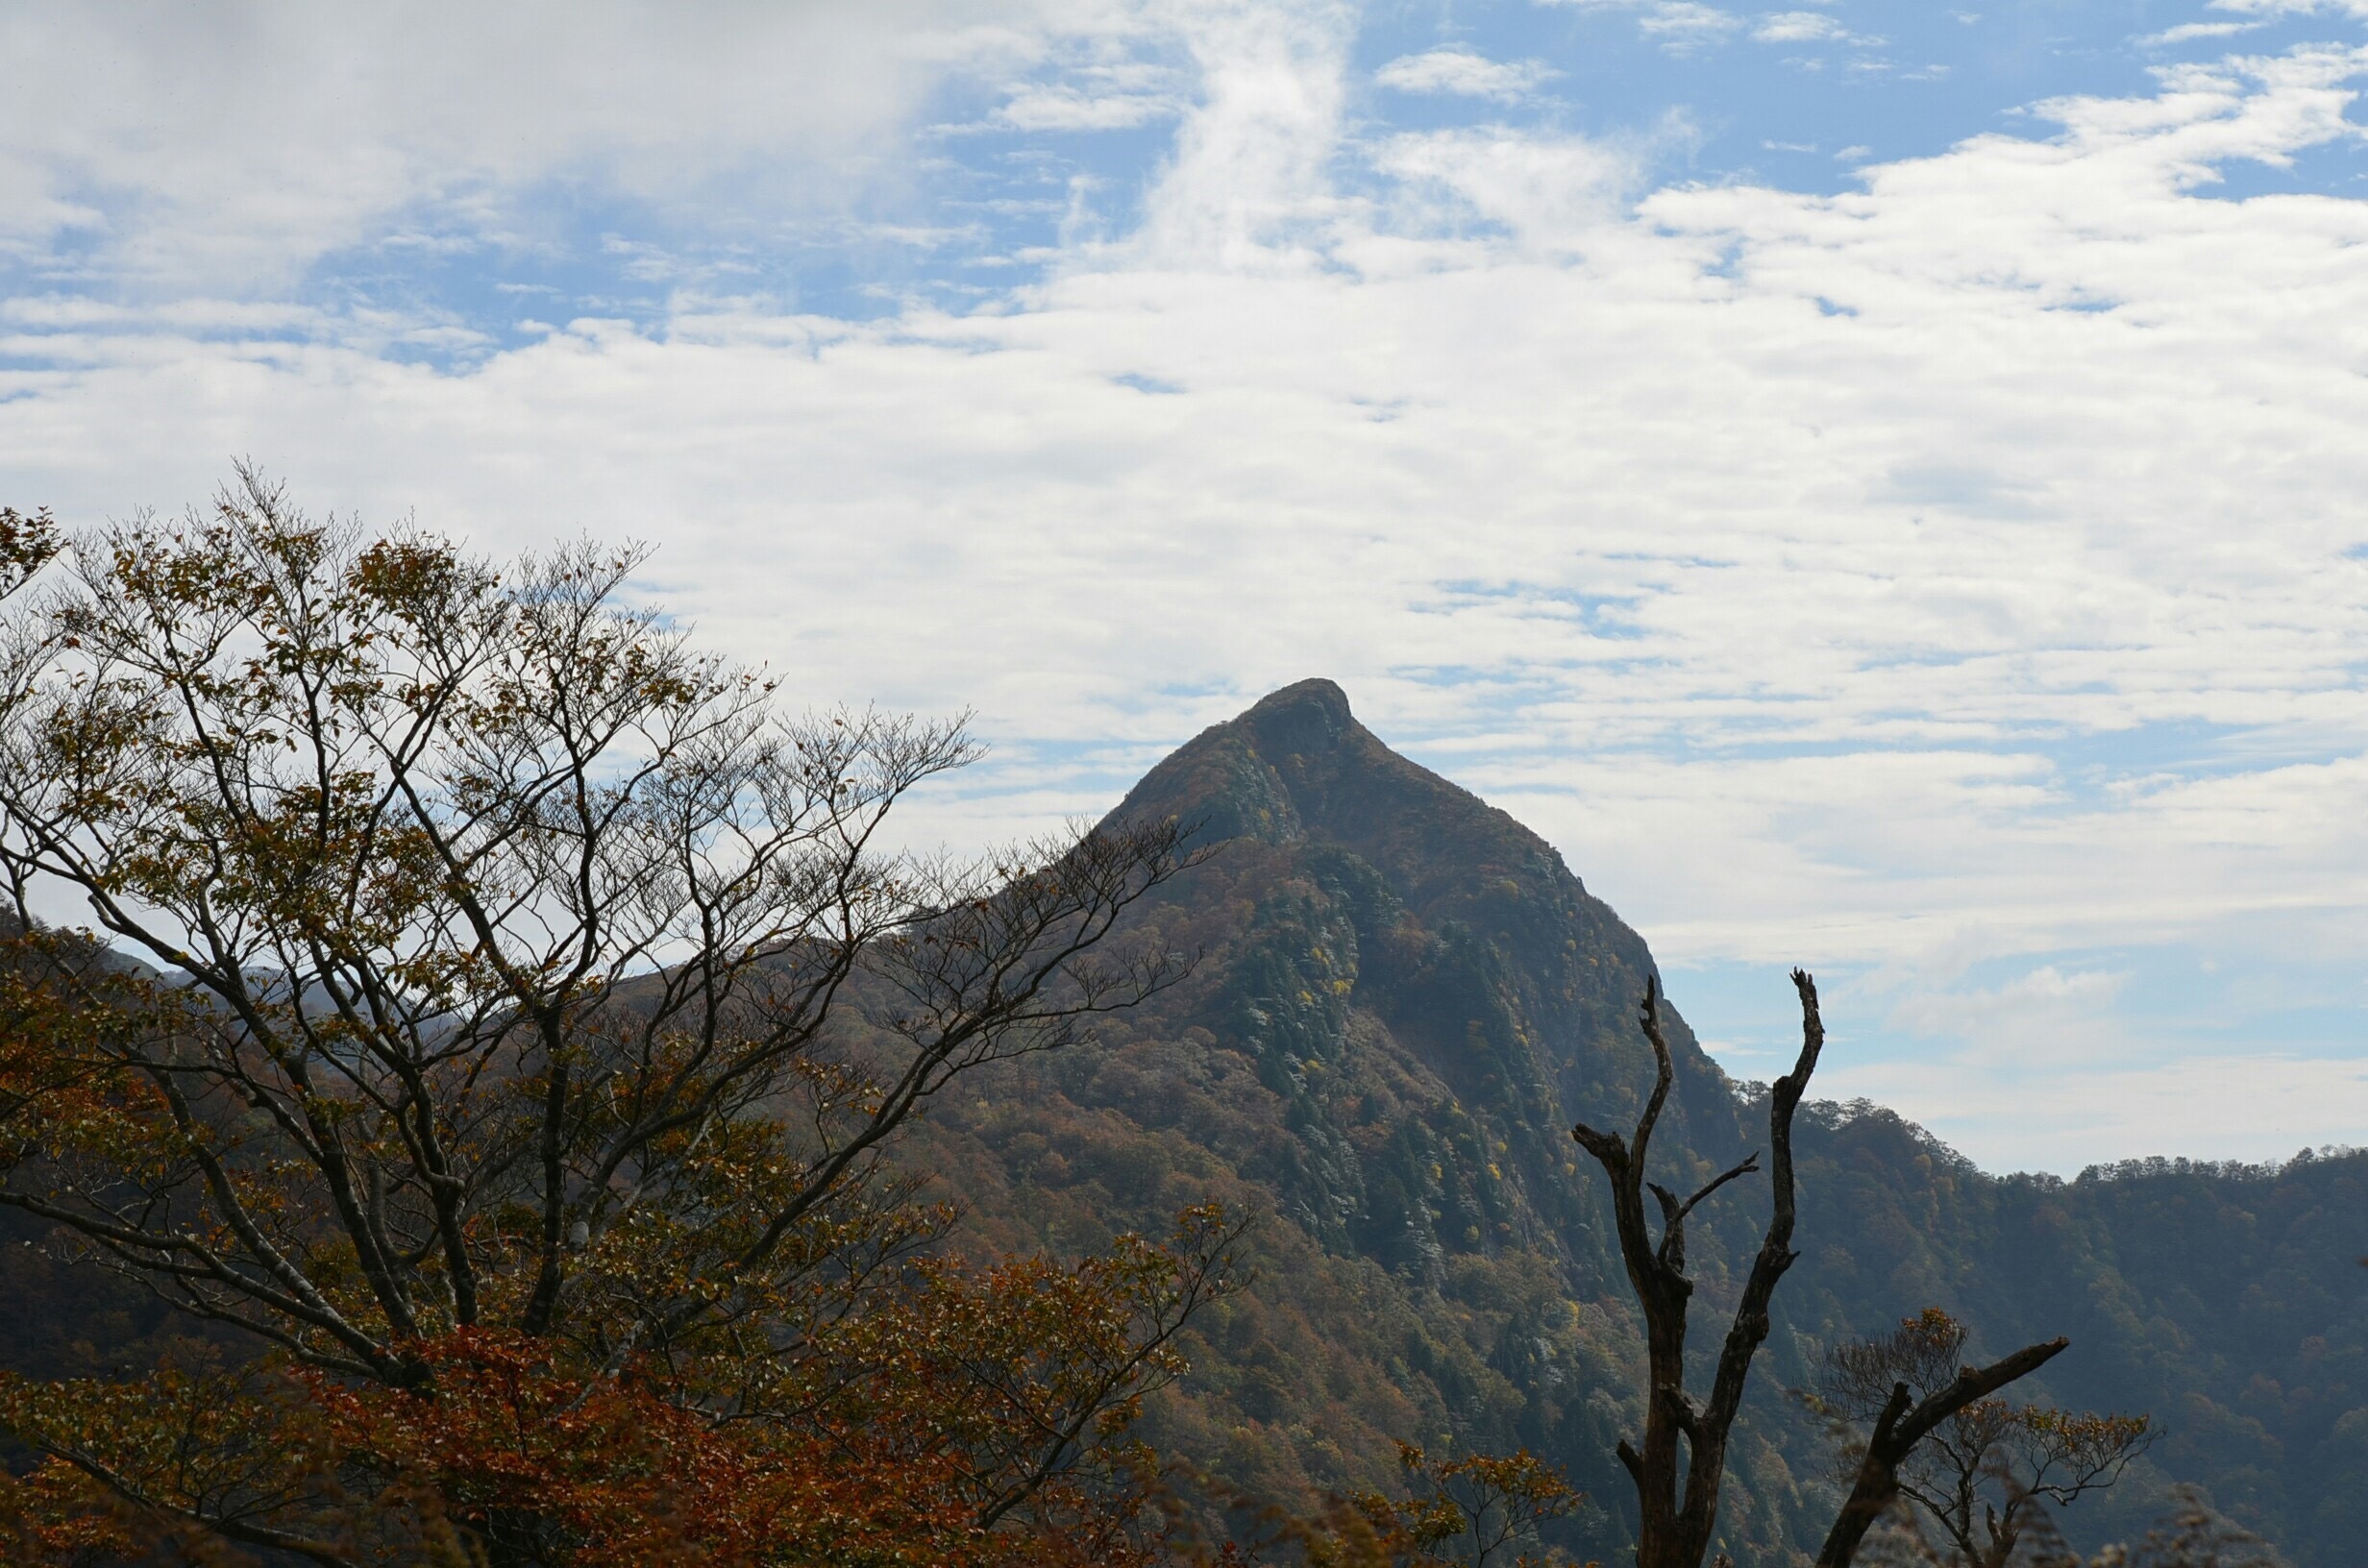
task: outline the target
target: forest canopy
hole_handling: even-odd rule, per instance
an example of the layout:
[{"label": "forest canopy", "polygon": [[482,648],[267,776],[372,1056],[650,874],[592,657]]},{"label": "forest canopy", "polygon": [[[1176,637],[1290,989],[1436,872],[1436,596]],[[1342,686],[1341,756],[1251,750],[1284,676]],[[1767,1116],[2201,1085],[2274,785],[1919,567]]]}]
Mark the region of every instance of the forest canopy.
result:
[{"label": "forest canopy", "polygon": [[[1120,916],[1189,863],[1173,825],[1074,832],[974,863],[889,848],[883,824],[910,791],[978,754],[962,725],[866,712],[787,715],[769,678],[699,652],[661,615],[621,598],[640,554],[579,546],[496,568],[423,533],[379,537],[306,516],[246,471],[208,512],[121,524],[65,546],[43,517],[8,519],[11,616],[0,674],[0,861],[16,894],[0,1085],[0,1200],[82,1262],[132,1277],[202,1330],[145,1381],[6,1384],[0,1418],[50,1461],[21,1488],[37,1541],[67,1553],[136,1523],[331,1564],[474,1552],[496,1563],[786,1560],[889,1550],[943,1560],[1122,1560],[1144,1498],[1142,1459],[1124,1434],[1144,1394],[1177,1375],[1180,1323],[1229,1289],[1237,1222],[1208,1204],[1088,1258],[969,1266],[930,1251],[950,1214],[883,1159],[898,1129],[956,1080],[989,1064],[1053,1049],[1177,979],[1184,957],[1118,935]],[[95,939],[43,928],[30,900],[63,888],[88,909]]]}]

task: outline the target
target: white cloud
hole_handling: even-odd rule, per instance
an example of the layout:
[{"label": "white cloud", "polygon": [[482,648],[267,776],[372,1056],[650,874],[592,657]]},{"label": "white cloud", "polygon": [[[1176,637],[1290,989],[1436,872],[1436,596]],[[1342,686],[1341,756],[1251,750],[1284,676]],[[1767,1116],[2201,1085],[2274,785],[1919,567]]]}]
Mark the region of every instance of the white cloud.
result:
[{"label": "white cloud", "polygon": [[1942,1037],[1975,1044],[1985,1061],[2011,1060],[2025,1066],[2054,1066],[2070,1058],[2093,1063],[2103,1054],[2098,1047],[2123,1045],[2113,1008],[2131,976],[2111,970],[2065,970],[2046,964],[1998,987],[1967,990],[1922,990],[1902,1000],[1890,1013],[1888,1023],[1926,1039]]},{"label": "white cloud", "polygon": [[1403,92],[1461,95],[1512,103],[1531,96],[1545,82],[1560,74],[1541,61],[1530,60],[1513,62],[1498,62],[1465,49],[1448,47],[1393,60],[1374,73],[1377,85]]},{"label": "white cloud", "polygon": [[1444,132],[1395,136],[1376,151],[1376,165],[1401,182],[1416,200],[1441,195],[1487,222],[1498,225],[1528,246],[1545,250],[1568,250],[1600,233],[1602,226],[1620,216],[1619,201],[1641,172],[1636,156],[1587,138],[1523,135],[1498,130]]},{"label": "white cloud", "polygon": [[2162,47],[2196,40],[2227,37],[2257,29],[2265,24],[2260,22],[2200,22],[2178,25],[2158,33],[2142,37],[2135,40],[2142,47]]},{"label": "white cloud", "polygon": [[1662,0],[1641,12],[1638,25],[1644,35],[1662,39],[1666,47],[1686,50],[1720,40],[1746,25],[1740,16],[1693,0]]},{"label": "white cloud", "polygon": [[1191,84],[1171,66],[1159,61],[1128,58],[1113,37],[1105,35],[1048,48],[1039,79],[1016,83],[986,123],[987,128],[1022,131],[1101,131],[1130,129],[1178,116],[1188,109]]},{"label": "white cloud", "polygon": [[[1334,674],[1375,728],[1541,826],[1672,964],[1721,959],[1867,965],[1867,1017],[1946,1017],[1950,1007],[2054,1007],[2066,1051],[2129,1001],[2091,977],[2124,968],[2049,955],[2116,943],[2275,945],[2334,967],[2368,938],[2368,699],[2356,672],[2367,628],[2367,495],[2368,203],[2306,195],[2236,203],[2207,194],[2215,167],[2336,142],[2366,58],[2334,50],[2169,73],[2151,96],[2056,102],[2044,136],[1995,136],[1863,171],[1864,188],[1828,198],[1739,184],[1640,193],[1642,155],[1558,131],[1468,131],[1362,141],[1345,110],[1353,19],[1336,8],[1210,5],[1179,22],[1187,112],[1136,230],[1066,247],[1048,279],[973,315],[914,306],[858,324],[690,298],[644,327],[589,318],[449,372],[389,358],[382,324],[196,287],[148,304],[32,296],[0,310],[0,498],[83,520],[203,495],[232,453],[253,453],[317,504],[419,518],[506,551],[582,529],[661,543],[651,582],[722,648],[772,660],[799,693],[946,709],[975,702],[1003,763],[922,817],[923,832],[969,840],[1098,808],[1160,749],[1289,678]],[[2084,1063],[2050,1148],[2126,1115],[2128,1153],[2181,1145],[2177,1110],[2109,1061]],[[2255,1123],[2297,1144],[2343,1138],[2349,1066],[2277,1066]],[[161,246],[230,176],[178,172],[171,150],[114,167],[161,193],[111,237],[128,254]],[[1956,1061],[1892,1086],[1922,1115],[1945,1093],[1996,1134],[2013,1109]],[[403,151],[387,189],[470,189],[475,154]],[[2010,960],[2060,981],[2053,998],[1963,978]],[[788,135],[753,110],[717,166]],[[2323,1119],[2289,1127],[2317,1085]],[[234,213],[226,246],[262,231]]]},{"label": "white cloud", "polygon": [[1233,266],[1294,267],[1311,258],[1317,234],[1344,206],[1330,187],[1329,165],[1341,134],[1346,55],[1355,18],[1344,7],[1319,0],[1300,5],[1263,6],[1218,1],[1197,14],[1184,40],[1199,74],[1198,101],[1178,134],[1175,154],[1148,206],[1149,219],[1128,256],[1157,255]]},{"label": "white cloud", "polygon": [[2227,12],[2273,16],[2299,14],[2330,14],[2368,17],[2368,0],[2211,0],[2210,9]]},{"label": "white cloud", "polygon": [[1017,92],[995,111],[992,124],[1015,130],[1095,131],[1129,129],[1176,116],[1185,107],[1175,100],[1151,93],[1091,93],[1065,86],[1038,86]]},{"label": "white cloud", "polygon": [[0,236],[37,241],[74,231],[94,249],[82,265],[148,288],[227,291],[284,286],[323,253],[369,240],[431,210],[452,245],[532,246],[538,239],[515,204],[553,181],[660,205],[708,194],[725,180],[751,214],[838,205],[876,180],[928,97],[950,74],[996,80],[1023,75],[1068,37],[1122,37],[1150,25],[1121,5],[1089,0],[888,0],[870,6],[718,6],[690,14],[618,4],[528,3],[492,7],[433,0],[355,9],[147,2],[100,7],[12,8],[0,12],[0,58],[56,67],[20,70],[0,105]]},{"label": "white cloud", "polygon": [[1561,5],[1585,10],[1635,12],[1640,32],[1674,53],[1686,53],[1721,40],[1746,25],[1742,17],[1696,0],[1538,0],[1542,4]]},{"label": "white cloud", "polygon": [[1844,31],[1837,20],[1823,13],[1812,12],[1789,12],[1764,15],[1754,32],[1754,37],[1762,41],[1815,40],[1833,37]]},{"label": "white cloud", "polygon": [[1764,14],[1753,31],[1754,39],[1765,42],[1824,41],[1863,46],[1878,46],[1884,39],[1855,34],[1831,15],[1819,12],[1792,11]]},{"label": "white cloud", "polygon": [[1913,1116],[1989,1170],[2047,1170],[2069,1176],[2087,1165],[2209,1151],[2209,1158],[2272,1164],[2344,1139],[2330,1139],[2327,1128],[2368,1129],[2368,1063],[2278,1053],[2189,1057],[2100,1072],[2081,1066],[2081,1040],[2064,1041],[2065,1060],[2044,1075],[2008,1078],[1981,1071],[1977,1061],[1861,1067],[1846,1066],[1820,1074],[1819,1088],[1838,1094],[1925,1108]]}]

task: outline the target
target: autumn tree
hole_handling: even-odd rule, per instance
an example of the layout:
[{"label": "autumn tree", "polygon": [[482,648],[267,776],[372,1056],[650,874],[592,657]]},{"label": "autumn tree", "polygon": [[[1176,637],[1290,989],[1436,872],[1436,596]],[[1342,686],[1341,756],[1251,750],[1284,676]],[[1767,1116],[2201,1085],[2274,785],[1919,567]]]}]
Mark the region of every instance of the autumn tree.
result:
[{"label": "autumn tree", "polygon": [[1540,1543],[1540,1527],[1574,1512],[1585,1500],[1558,1469],[1522,1449],[1507,1457],[1477,1452],[1440,1456],[1404,1442],[1397,1445],[1401,1486],[1395,1493],[1369,1491],[1327,1499],[1313,1512],[1296,1511],[1217,1485],[1214,1492],[1237,1517],[1232,1535],[1211,1550],[1187,1515],[1186,1498],[1172,1490],[1166,1500],[1178,1521],[1169,1542],[1177,1561],[1202,1568],[1576,1568],[1569,1556]]},{"label": "autumn tree", "polygon": [[[2154,1429],[2146,1416],[2084,1412],[2010,1401],[1989,1392],[1960,1403],[1960,1391],[2010,1383],[2064,1349],[2065,1340],[2051,1341],[1986,1369],[1967,1366],[1967,1329],[1942,1311],[1931,1308],[1887,1335],[1831,1347],[1806,1403],[1837,1427],[1840,1476],[1857,1495],[1878,1443],[1898,1456],[1888,1463],[1889,1484],[1934,1532],[1951,1568],[2004,1568],[2035,1527],[2045,1530],[2044,1509],[2111,1486],[2153,1440]],[[1929,1405],[1938,1416],[1927,1424],[1914,1419]]]},{"label": "autumn tree", "polygon": [[[660,1560],[625,1528],[673,1531],[717,1561],[801,1561],[791,1525],[860,1537],[876,1505],[980,1561],[1026,1528],[1099,1553],[1087,1470],[1116,1475],[1133,1402],[1173,1370],[1176,1326],[1227,1281],[1233,1227],[1207,1212],[1099,1260],[978,1276],[917,1259],[947,1221],[885,1159],[895,1134],[963,1072],[1064,1042],[1180,978],[1183,959],[1126,939],[1122,917],[1186,862],[1172,824],[1068,832],[978,862],[899,852],[884,835],[894,806],[979,754],[962,724],[866,712],[789,715],[769,677],[699,651],[664,615],[628,600],[639,554],[580,545],[499,568],[415,530],[379,538],[304,515],[245,469],[209,511],[117,524],[65,547],[44,513],[0,525],[0,589],[16,593],[0,647],[0,858],[20,915],[13,1005],[31,1018],[0,1064],[0,1201],[268,1360],[174,1372],[139,1388],[8,1386],[0,1416],[57,1461],[52,1490],[130,1507],[150,1522],[334,1564],[401,1559],[439,1531],[498,1563]],[[70,900],[119,958],[95,966],[32,916]],[[407,1526],[357,1524],[356,1499],[402,1495]],[[858,1506],[861,1481],[905,1480]]]},{"label": "autumn tree", "polygon": [[[2185,1484],[2172,1488],[2173,1507],[2139,1542],[2109,1544],[2086,1556],[2071,1547],[2047,1512],[2031,1512],[2013,1561],[2028,1568],[2290,1568],[2287,1559],[2261,1537],[2225,1518],[2210,1507],[2198,1488]],[[1884,1543],[1895,1553],[1883,1560],[1908,1568],[1946,1568],[1920,1538],[1895,1535]]]},{"label": "autumn tree", "polygon": [[1398,1457],[1408,1494],[1400,1499],[1369,1493],[1355,1500],[1356,1508],[1375,1527],[1377,1538],[1396,1544],[1412,1563],[1487,1568],[1492,1562],[1511,1562],[1515,1568],[1540,1568],[1549,1559],[1527,1549],[1538,1544],[1538,1527],[1572,1513],[1584,1500],[1558,1470],[1522,1449],[1509,1456],[1475,1453],[1435,1456],[1415,1445],[1400,1443]]}]

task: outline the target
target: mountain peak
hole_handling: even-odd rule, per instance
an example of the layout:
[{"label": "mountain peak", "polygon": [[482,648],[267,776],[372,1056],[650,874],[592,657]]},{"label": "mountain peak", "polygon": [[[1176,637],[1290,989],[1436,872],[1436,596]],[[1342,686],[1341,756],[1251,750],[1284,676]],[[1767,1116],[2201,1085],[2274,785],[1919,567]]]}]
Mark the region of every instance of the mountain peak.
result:
[{"label": "mountain peak", "polygon": [[1331,679],[1312,676],[1273,691],[1233,719],[1208,728],[1163,760],[1131,792],[1116,815],[1173,817],[1196,825],[1197,836],[1210,841],[1243,838],[1277,845],[1308,838],[1312,820],[1324,818],[1332,787],[1348,777],[1403,771],[1428,780],[1434,777],[1395,755],[1355,719],[1345,691]]},{"label": "mountain peak", "polygon": [[[1194,1022],[1258,1064],[1262,1083],[1291,1099],[1297,1173],[1283,1180],[1289,1210],[1328,1245],[1366,1247],[1396,1265],[1438,1217],[1415,1222],[1412,1197],[1376,1199],[1356,1173],[1367,1155],[1404,1165],[1393,1180],[1443,1214],[1439,1158],[1380,1150],[1395,1134],[1384,1104],[1460,1106],[1503,1159],[1481,1163],[1476,1183],[1515,1182],[1530,1194],[1500,1213],[1464,1215],[1440,1246],[1455,1252],[1499,1248],[1525,1226],[1560,1256],[1585,1229],[1565,1132],[1570,1115],[1601,1119],[1634,1109],[1649,1066],[1633,1017],[1653,965],[1643,941],[1582,886],[1551,845],[1502,810],[1392,749],[1356,719],[1340,685],[1318,677],[1283,687],[1185,743],[1145,776],[1118,810],[1122,818],[1178,821],[1219,853],[1162,895],[1208,959],[1195,985]],[[1665,1015],[1680,1082],[1670,1116],[1721,1152],[1734,1142],[1735,1096],[1673,1011]],[[1444,1120],[1409,1139],[1456,1137]]]},{"label": "mountain peak", "polygon": [[1246,838],[1276,845],[1310,841],[1349,848],[1381,870],[1418,909],[1450,887],[1466,889],[1475,876],[1514,877],[1580,891],[1554,848],[1506,813],[1390,748],[1353,716],[1347,694],[1333,680],[1314,676],[1273,691],[1233,719],[1208,728],[1163,760],[1128,795],[1116,816],[1172,818],[1194,824],[1202,842]]},{"label": "mountain peak", "polygon": [[1309,741],[1337,738],[1363,727],[1354,719],[1345,691],[1337,683],[1325,677],[1310,677],[1269,693],[1235,721],[1266,734]]}]

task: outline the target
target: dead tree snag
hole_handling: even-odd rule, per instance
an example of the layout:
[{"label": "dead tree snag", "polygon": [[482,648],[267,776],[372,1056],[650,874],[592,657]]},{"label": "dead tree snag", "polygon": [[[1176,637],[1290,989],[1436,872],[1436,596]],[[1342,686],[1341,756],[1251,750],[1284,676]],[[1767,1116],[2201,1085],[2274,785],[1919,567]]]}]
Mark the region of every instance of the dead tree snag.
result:
[{"label": "dead tree snag", "polygon": [[[1789,1246],[1796,1217],[1790,1124],[1823,1047],[1823,1032],[1813,980],[1806,971],[1791,972],[1803,1013],[1803,1043],[1793,1070],[1773,1085],[1769,1113],[1773,1213],[1727,1332],[1707,1400],[1698,1404],[1685,1386],[1687,1314],[1695,1284],[1686,1271],[1684,1222],[1696,1207],[1725,1185],[1760,1169],[1757,1152],[1684,1199],[1645,1176],[1650,1140],[1673,1082],[1672,1059],[1660,1022],[1657,982],[1650,982],[1640,1009],[1640,1024],[1656,1056],[1656,1083],[1635,1129],[1626,1140],[1580,1123],[1571,1134],[1609,1176],[1622,1261],[1645,1318],[1648,1357],[1645,1425],[1640,1448],[1623,1439],[1616,1453],[1637,1486],[1640,1514],[1637,1568],[1699,1568],[1713,1539],[1729,1434],[1739,1409],[1752,1360],[1769,1333],[1768,1307],[1777,1284],[1797,1257]],[[1656,1244],[1649,1229],[1642,1194],[1649,1188],[1662,1213],[1662,1234]]]}]

